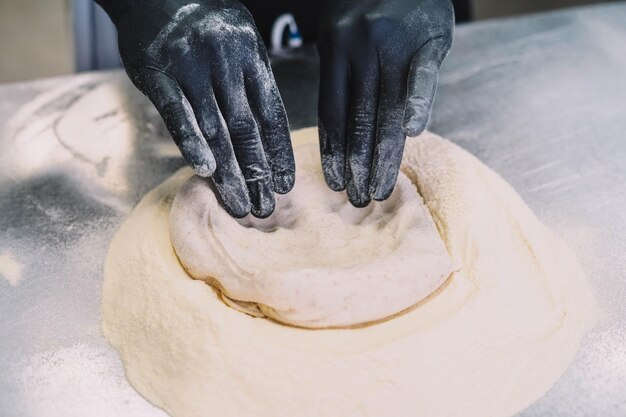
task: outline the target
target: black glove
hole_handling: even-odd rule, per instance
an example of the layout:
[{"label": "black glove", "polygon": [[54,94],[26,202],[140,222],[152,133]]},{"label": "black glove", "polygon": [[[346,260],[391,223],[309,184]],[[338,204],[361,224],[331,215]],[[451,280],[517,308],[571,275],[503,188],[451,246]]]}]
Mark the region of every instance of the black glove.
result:
[{"label": "black glove", "polygon": [[228,213],[241,218],[250,212],[257,217],[267,217],[274,211],[274,192],[287,193],[293,187],[295,179],[295,165],[285,110],[269,64],[267,53],[250,12],[237,0],[97,0],[111,16],[118,30],[120,52],[126,71],[133,82],[155,105],[187,163],[201,176],[211,177]]},{"label": "black glove", "polygon": [[357,207],[367,206],[371,200],[383,200],[389,197],[395,185],[403,153],[406,136],[417,136],[424,130],[429,118],[438,80],[438,71],[451,46],[453,36],[454,18],[452,3],[448,0],[328,0],[322,15],[318,37],[318,46],[321,63],[321,77],[318,109],[322,163],[326,180],[331,189],[338,191],[346,189],[350,200]]}]

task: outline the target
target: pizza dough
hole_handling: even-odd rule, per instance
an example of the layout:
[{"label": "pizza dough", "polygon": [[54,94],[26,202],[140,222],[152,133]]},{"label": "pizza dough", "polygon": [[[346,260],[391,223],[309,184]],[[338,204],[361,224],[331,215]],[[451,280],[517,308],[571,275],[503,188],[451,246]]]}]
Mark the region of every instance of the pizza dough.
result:
[{"label": "pizza dough", "polygon": [[332,192],[325,183],[321,169],[318,144],[311,143],[297,146],[295,152],[298,173],[294,189],[288,195],[278,195],[276,209],[268,219],[261,220],[250,216],[238,222],[223,210],[207,180],[196,176],[184,183],[173,203],[170,216],[171,240],[180,262],[190,275],[220,289],[226,302],[235,308],[257,316],[266,316],[283,323],[309,328],[352,327],[382,320],[406,310],[425,298],[443,284],[453,270],[451,259],[427,209],[413,184],[401,173],[390,199],[361,210],[350,205],[346,193]]},{"label": "pizza dough", "polygon": [[[103,294],[103,327],[106,337],[119,350],[129,381],[143,396],[175,417],[236,416],[432,417],[458,415],[466,417],[505,417],[521,410],[544,394],[571,363],[582,337],[595,319],[595,302],[574,255],[560,240],[541,224],[510,186],[466,151],[435,135],[426,133],[407,142],[402,171],[422,195],[452,260],[461,266],[439,290],[410,311],[386,322],[356,329],[311,330],[282,325],[268,319],[252,317],[226,305],[212,287],[190,277],[178,261],[170,239],[170,210],[174,197],[193,173],[185,168],[144,197],[114,238],[106,261]],[[295,143],[315,141],[316,131],[311,129],[294,133]]]}]

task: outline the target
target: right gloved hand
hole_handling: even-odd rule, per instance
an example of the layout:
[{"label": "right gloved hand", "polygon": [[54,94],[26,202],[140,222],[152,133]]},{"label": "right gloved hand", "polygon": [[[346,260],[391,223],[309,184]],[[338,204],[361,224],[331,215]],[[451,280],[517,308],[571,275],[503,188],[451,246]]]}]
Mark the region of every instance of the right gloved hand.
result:
[{"label": "right gloved hand", "polygon": [[133,82],[155,105],[185,160],[200,176],[211,177],[227,211],[233,216],[240,218],[250,213],[263,219],[272,213],[275,205],[274,192],[283,194],[290,191],[295,182],[295,165],[285,110],[269,64],[266,50],[250,13],[238,0],[96,0],[109,14],[117,27],[120,52],[126,71]]}]

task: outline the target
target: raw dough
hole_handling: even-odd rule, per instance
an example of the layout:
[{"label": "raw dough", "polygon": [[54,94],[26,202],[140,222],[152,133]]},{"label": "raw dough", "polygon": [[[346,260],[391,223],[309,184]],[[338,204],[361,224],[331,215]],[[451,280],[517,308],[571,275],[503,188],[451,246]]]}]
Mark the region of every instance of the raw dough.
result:
[{"label": "raw dough", "polygon": [[[515,414],[545,393],[571,363],[583,334],[591,327],[595,316],[595,303],[575,257],[561,241],[542,225],[509,185],[467,152],[432,133],[408,140],[402,170],[421,193],[453,260],[462,265],[445,286],[412,311],[384,323],[358,329],[310,330],[280,325],[266,319],[251,317],[225,305],[211,286],[189,277],[178,261],[170,240],[169,213],[173,198],[192,173],[183,169],[146,196],[114,237],[106,263],[103,293],[103,332],[120,353],[129,381],[143,396],[175,417],[238,416],[283,417],[382,417],[458,416],[501,417]],[[315,129],[294,133],[295,142],[316,140]]]},{"label": "raw dough", "polygon": [[238,222],[221,208],[209,183],[204,178],[194,177],[185,183],[173,202],[170,218],[171,239],[179,260],[191,276],[219,287],[229,305],[256,316],[268,316],[280,322],[308,328],[349,327],[382,320],[406,310],[428,296],[444,283],[453,270],[450,258],[428,210],[411,182],[401,172],[394,192],[388,200],[362,209],[355,208],[348,201],[346,193],[332,192],[325,183],[320,164],[318,144],[304,144],[294,148],[298,173],[295,187],[289,194],[277,196],[276,211],[268,219],[260,220],[250,216]]}]

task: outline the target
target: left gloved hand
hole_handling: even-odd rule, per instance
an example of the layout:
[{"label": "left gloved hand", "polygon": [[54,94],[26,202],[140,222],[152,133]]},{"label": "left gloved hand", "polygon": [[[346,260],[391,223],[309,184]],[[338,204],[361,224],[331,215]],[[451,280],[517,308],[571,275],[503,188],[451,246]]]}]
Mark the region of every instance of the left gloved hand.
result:
[{"label": "left gloved hand", "polygon": [[318,39],[321,67],[319,107],[320,146],[325,177],[330,188],[337,191],[346,189],[351,203],[358,207],[366,207],[371,200],[384,200],[389,197],[395,185],[403,153],[406,136],[417,136],[424,130],[429,118],[438,80],[439,69],[451,46],[453,36],[454,16],[451,0],[329,0],[322,14]]}]

